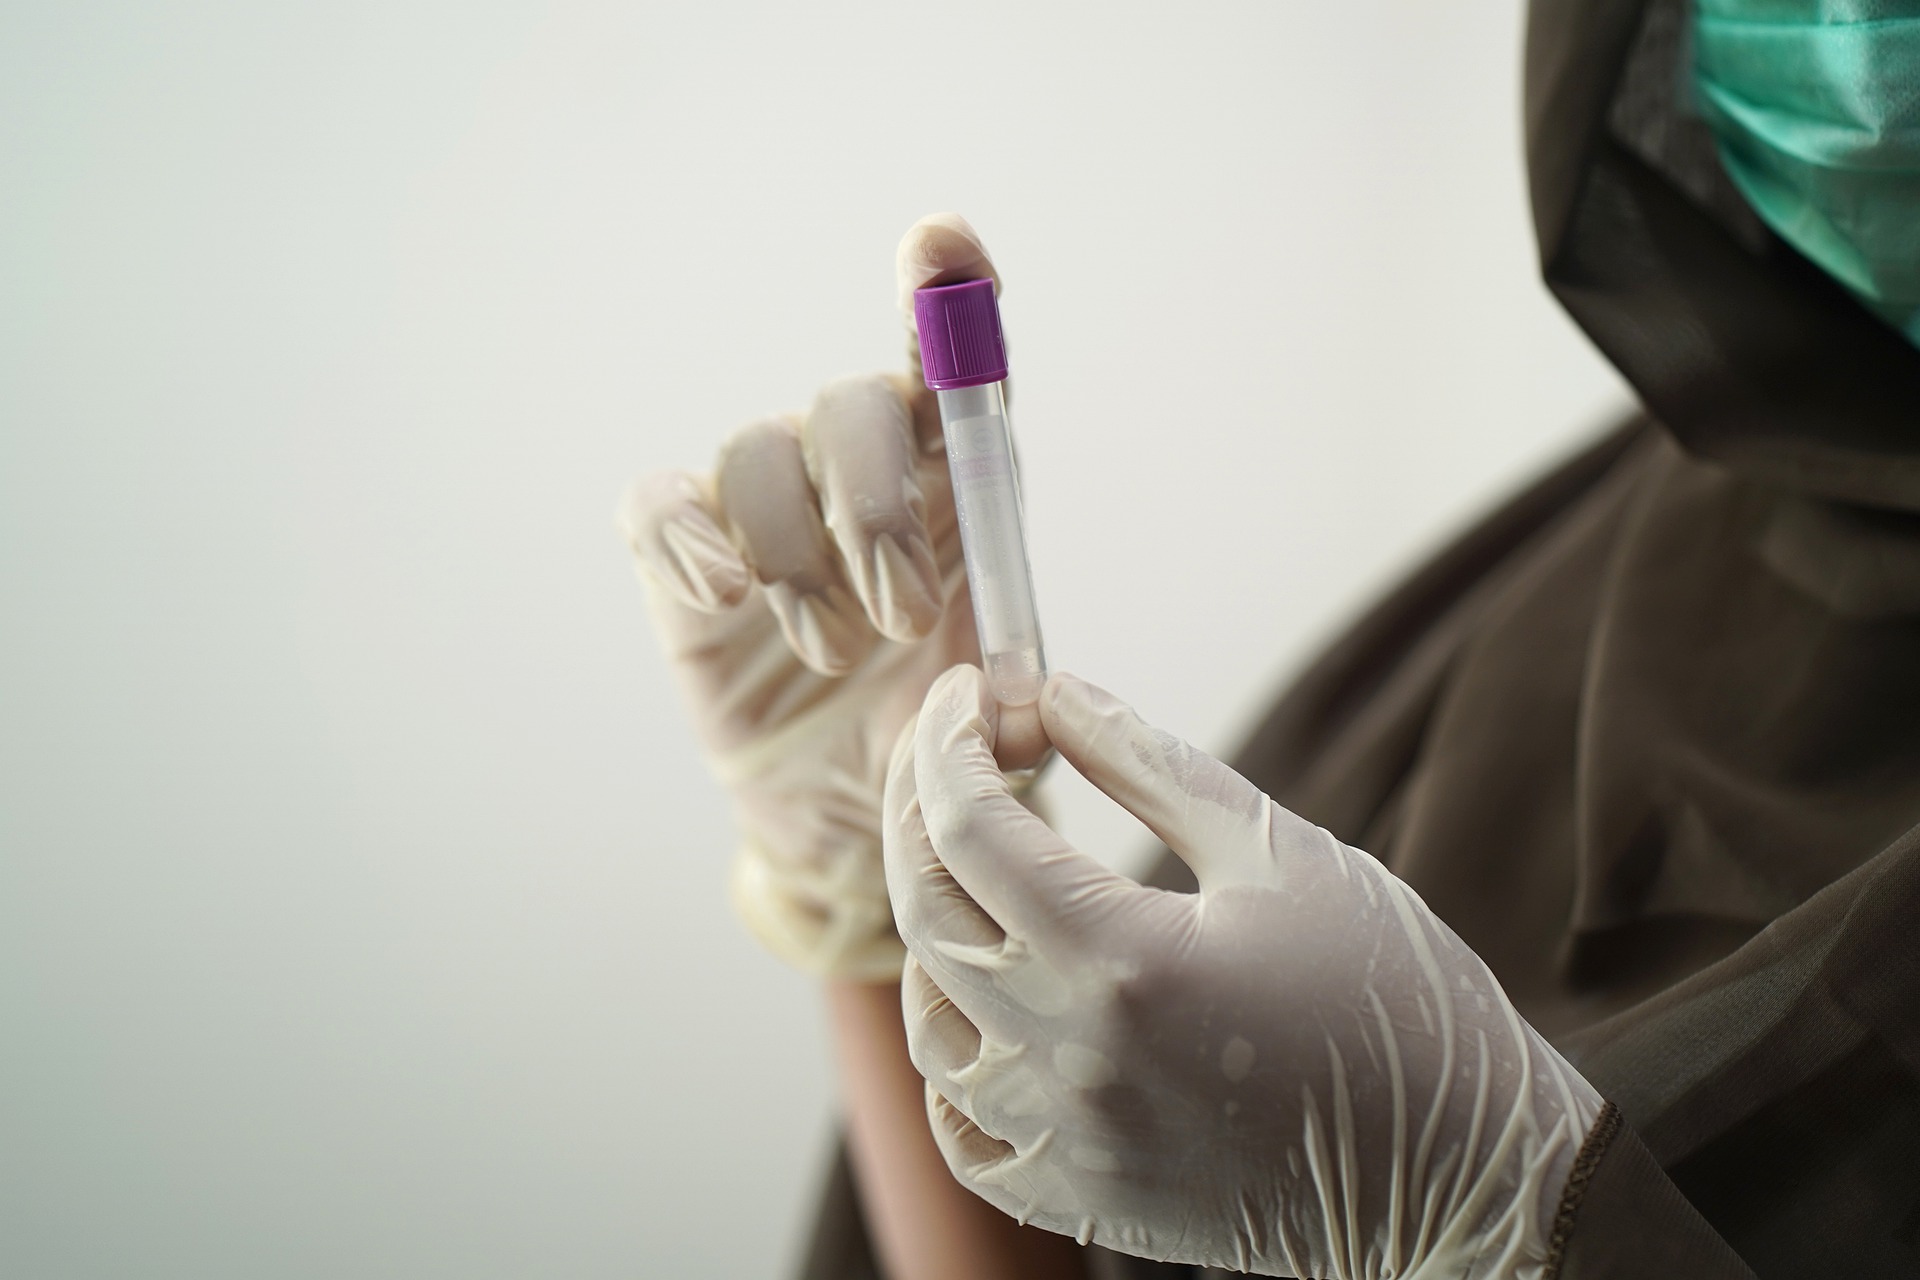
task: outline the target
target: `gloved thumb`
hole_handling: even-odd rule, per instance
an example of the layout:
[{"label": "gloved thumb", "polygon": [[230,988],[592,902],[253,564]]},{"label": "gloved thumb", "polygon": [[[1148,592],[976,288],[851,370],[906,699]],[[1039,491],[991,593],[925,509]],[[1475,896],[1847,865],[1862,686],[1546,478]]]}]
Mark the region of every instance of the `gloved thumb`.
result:
[{"label": "gloved thumb", "polygon": [[1333,839],[1278,806],[1235,770],[1177,737],[1144,722],[1131,707],[1109,693],[1071,675],[1055,673],[1039,700],[1042,722],[1057,751],[1083,776],[1145,824],[1193,869],[1203,891],[1235,884],[1278,884],[1282,873],[1276,855],[1275,824],[1290,845],[1297,836],[1316,844]]}]

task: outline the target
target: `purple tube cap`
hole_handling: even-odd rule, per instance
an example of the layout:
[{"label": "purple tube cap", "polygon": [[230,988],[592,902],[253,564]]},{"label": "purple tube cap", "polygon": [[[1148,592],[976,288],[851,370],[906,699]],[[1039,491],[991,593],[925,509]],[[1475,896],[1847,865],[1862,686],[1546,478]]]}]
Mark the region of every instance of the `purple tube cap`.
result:
[{"label": "purple tube cap", "polygon": [[983,279],[919,289],[914,294],[915,320],[926,385],[934,389],[950,389],[975,386],[1004,380],[1009,373],[993,280]]}]

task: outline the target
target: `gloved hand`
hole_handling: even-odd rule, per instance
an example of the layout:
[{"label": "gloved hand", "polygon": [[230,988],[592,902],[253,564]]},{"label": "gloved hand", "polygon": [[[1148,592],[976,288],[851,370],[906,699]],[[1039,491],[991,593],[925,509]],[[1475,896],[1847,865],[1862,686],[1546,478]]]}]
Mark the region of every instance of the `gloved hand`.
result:
[{"label": "gloved hand", "polygon": [[1514,1010],[1485,964],[1406,886],[1371,857],[1284,810],[1230,768],[1146,723],[1108,693],[1057,674],[1041,696],[1041,721],[1060,755],[1162,838],[1198,875],[1197,895],[1144,888],[1071,847],[1011,797],[993,760],[996,710],[977,672],[963,667],[943,675],[894,752],[886,793],[886,864],[896,917],[910,953],[902,992],[912,1061],[927,1080],[930,1121],[952,1171],[968,1187],[1016,1218],[1139,1256],[1301,1278],[1538,1276],[1570,1166],[1603,1105],[1597,1093]]},{"label": "gloved hand", "polygon": [[941,670],[979,658],[935,400],[922,382],[911,295],[921,285],[997,276],[976,234],[956,215],[935,215],[916,224],[898,246],[897,277],[909,334],[907,373],[844,378],[825,387],[808,412],[751,424],[725,442],[711,476],[662,471],[639,479],[628,491],[620,515],[656,624],[711,765],[733,794],[742,841],[730,878],[734,904],[753,933],[781,958],[818,974],[876,980],[897,976],[903,954],[893,927],[881,866],[879,812],[888,748]]}]

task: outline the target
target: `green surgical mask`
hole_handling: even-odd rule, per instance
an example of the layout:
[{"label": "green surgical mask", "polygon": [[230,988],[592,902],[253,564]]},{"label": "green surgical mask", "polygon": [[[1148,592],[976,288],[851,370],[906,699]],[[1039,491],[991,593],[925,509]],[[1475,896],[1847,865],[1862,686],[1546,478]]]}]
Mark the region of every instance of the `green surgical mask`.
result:
[{"label": "green surgical mask", "polygon": [[1862,303],[1920,345],[1920,0],[1697,0],[1695,75],[1704,111],[1730,176],[1762,219],[1780,236],[1848,288]]}]

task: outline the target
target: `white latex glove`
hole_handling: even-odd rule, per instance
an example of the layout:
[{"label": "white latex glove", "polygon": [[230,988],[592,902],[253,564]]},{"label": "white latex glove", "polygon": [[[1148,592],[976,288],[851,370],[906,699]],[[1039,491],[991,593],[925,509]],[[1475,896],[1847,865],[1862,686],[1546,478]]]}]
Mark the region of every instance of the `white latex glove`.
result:
[{"label": "white latex glove", "polygon": [[964,1184],[1014,1217],[1134,1255],[1282,1276],[1452,1279],[1538,1275],[1571,1163],[1603,1106],[1598,1094],[1514,1010],[1485,964],[1380,863],[1281,808],[1230,768],[1146,723],[1108,693],[1056,674],[1041,698],[1041,721],[1060,755],[1163,839],[1198,875],[1198,895],[1144,888],[1075,850],[1012,798],[993,759],[996,712],[977,672],[963,667],[943,675],[894,753],[886,796],[887,869],[897,921],[910,952],[902,991],[912,1060],[929,1082],[929,1118],[951,1169]]},{"label": "white latex glove", "polygon": [[963,218],[949,214],[922,219],[901,241],[896,257],[899,299],[909,330],[906,373],[844,378],[825,387],[808,412],[747,425],[726,442],[710,476],[670,471],[644,476],[629,489],[619,517],[646,587],[655,623],[711,765],[733,795],[743,840],[730,879],[734,904],[753,933],[781,958],[817,974],[875,980],[897,976],[903,954],[891,920],[881,861],[879,815],[888,750],[936,675],[955,663],[979,659],[935,400],[923,383],[912,327],[912,291],[923,285],[997,276],[982,244]]}]

